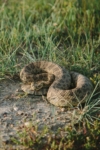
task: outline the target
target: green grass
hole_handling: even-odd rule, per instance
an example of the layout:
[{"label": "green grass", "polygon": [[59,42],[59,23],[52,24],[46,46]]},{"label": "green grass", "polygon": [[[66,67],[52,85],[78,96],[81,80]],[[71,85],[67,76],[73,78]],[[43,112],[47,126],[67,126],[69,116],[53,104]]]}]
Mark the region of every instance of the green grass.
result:
[{"label": "green grass", "polygon": [[16,145],[22,145],[26,147],[31,150],[40,150],[38,149],[45,150],[79,150],[80,148],[83,150],[99,150],[100,148],[100,122],[95,121],[94,124],[94,126],[92,126],[89,124],[83,124],[82,128],[78,127],[79,129],[80,130],[73,129],[70,125],[68,128],[68,125],[65,129],[59,128],[57,132],[55,133],[51,132],[48,128],[44,128],[41,132],[38,132],[38,129],[33,126],[27,127],[26,126],[21,129],[19,129],[18,135],[19,139],[16,140],[15,138],[12,139],[13,143],[16,143]]},{"label": "green grass", "polygon": [[[46,60],[53,61],[65,66],[69,69],[79,71],[92,78],[94,71],[100,71],[100,59],[99,61],[100,55],[99,50],[95,50],[98,48],[100,41],[100,30],[99,25],[100,27],[99,9],[100,3],[93,1],[93,5],[89,0],[84,3],[75,1],[77,0],[69,1],[63,0],[58,2],[53,0],[52,1],[40,0],[36,1],[26,0],[14,2],[11,0],[10,1],[0,2],[0,65],[0,78],[4,77],[5,73],[14,73],[19,71],[20,67],[29,62],[40,60]],[[21,61],[18,60],[22,57]]]},{"label": "green grass", "polygon": [[[96,89],[96,93],[100,91],[100,82],[99,84],[100,78],[100,1],[90,0],[56,0],[24,0],[20,1],[20,0],[15,1],[11,0],[2,0],[0,3],[0,80],[8,77],[20,72],[20,69],[26,64],[38,60],[45,60],[52,61],[64,66],[68,69],[71,70],[77,71],[85,75],[90,78],[95,87],[99,83]],[[86,116],[85,114],[91,115],[92,106],[95,107],[98,100],[99,100],[100,94],[99,92],[98,96],[94,96],[95,101],[93,105],[89,105],[89,111],[83,114]]]}]

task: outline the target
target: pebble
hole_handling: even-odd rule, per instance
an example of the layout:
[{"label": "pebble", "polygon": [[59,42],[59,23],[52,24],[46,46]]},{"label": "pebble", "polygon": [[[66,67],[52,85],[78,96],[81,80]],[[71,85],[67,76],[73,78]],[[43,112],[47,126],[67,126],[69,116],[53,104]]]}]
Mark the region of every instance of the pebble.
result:
[{"label": "pebble", "polygon": [[16,106],[12,108],[16,111],[18,111],[18,107],[17,108]]},{"label": "pebble", "polygon": [[24,113],[24,112],[20,110],[16,113],[19,115],[23,115]]},{"label": "pebble", "polygon": [[32,123],[30,122],[26,122],[23,124],[27,127],[31,127],[32,125]]}]

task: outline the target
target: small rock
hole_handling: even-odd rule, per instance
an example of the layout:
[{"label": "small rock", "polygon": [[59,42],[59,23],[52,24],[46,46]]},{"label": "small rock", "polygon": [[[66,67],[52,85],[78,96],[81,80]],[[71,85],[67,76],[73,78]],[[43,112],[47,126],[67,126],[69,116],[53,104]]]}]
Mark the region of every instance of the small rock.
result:
[{"label": "small rock", "polygon": [[13,129],[14,125],[15,124],[10,124],[10,128],[11,126]]},{"label": "small rock", "polygon": [[61,108],[61,111],[64,112],[66,111],[66,108]]},{"label": "small rock", "polygon": [[37,119],[36,122],[39,123],[40,121],[40,119]]},{"label": "small rock", "polygon": [[23,115],[24,113],[24,112],[20,110],[16,113],[19,115]]},{"label": "small rock", "polygon": [[18,111],[18,107],[16,106],[15,106],[12,108],[16,111]]},{"label": "small rock", "polygon": [[31,127],[32,125],[32,123],[30,122],[26,122],[23,124],[27,127]]}]

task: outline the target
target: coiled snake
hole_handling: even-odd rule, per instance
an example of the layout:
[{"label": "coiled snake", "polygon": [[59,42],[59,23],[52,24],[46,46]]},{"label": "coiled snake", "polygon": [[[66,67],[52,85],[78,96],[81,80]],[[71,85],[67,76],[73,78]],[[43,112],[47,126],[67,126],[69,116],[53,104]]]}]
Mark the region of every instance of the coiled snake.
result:
[{"label": "coiled snake", "polygon": [[81,74],[73,71],[69,71],[58,65],[52,62],[44,61],[36,61],[38,62],[34,62],[27,65],[22,69],[20,73],[20,77],[23,82],[22,89],[23,91],[29,94],[42,95],[46,94],[47,92],[47,99],[52,105],[63,107],[73,105],[73,106],[77,105],[78,101],[82,102],[85,101],[88,96],[92,93],[93,87],[91,82],[88,78]]}]

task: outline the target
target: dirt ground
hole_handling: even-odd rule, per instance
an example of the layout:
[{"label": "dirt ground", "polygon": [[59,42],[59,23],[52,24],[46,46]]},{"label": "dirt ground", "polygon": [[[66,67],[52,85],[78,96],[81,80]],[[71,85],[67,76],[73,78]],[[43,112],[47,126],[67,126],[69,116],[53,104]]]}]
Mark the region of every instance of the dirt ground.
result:
[{"label": "dirt ground", "polygon": [[70,111],[66,111],[62,108],[56,107],[52,105],[43,99],[41,96],[27,95],[20,89],[21,83],[22,82],[18,81],[12,79],[8,79],[6,80],[2,80],[0,83],[0,142],[1,140],[0,146],[1,150],[4,142],[4,144],[8,144],[11,137],[15,137],[18,129],[18,127],[20,127],[30,122],[31,121],[33,125],[38,125],[38,129],[41,130],[45,125],[52,130],[55,131],[60,127],[64,127],[70,123],[71,118],[70,114],[72,113]]}]

